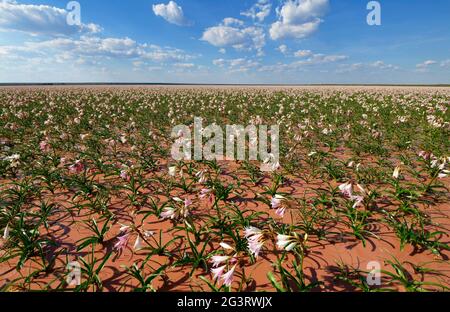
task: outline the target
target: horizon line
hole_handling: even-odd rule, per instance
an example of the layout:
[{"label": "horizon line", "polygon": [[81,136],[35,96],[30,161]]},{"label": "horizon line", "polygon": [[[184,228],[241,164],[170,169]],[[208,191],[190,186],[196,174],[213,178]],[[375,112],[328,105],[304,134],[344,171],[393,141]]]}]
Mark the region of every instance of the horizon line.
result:
[{"label": "horizon line", "polygon": [[288,83],[284,84],[278,83],[170,83],[156,82],[152,83],[144,82],[44,82],[40,83],[30,82],[13,82],[11,83],[0,83],[0,86],[84,86],[82,85],[91,86],[103,86],[101,85],[110,86],[141,86],[149,85],[160,86],[413,86],[436,87],[450,87],[450,84],[444,83],[428,84],[412,83],[414,84],[402,83],[326,83],[301,83],[297,84],[293,83]]}]

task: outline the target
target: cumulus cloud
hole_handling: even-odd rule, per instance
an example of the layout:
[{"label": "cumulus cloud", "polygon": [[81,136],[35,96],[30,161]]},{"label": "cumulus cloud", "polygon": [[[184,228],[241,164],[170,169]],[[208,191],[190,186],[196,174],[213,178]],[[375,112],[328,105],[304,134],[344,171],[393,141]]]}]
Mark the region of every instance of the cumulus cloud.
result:
[{"label": "cumulus cloud", "polygon": [[275,40],[287,38],[293,38],[300,39],[308,36],[317,31],[322,21],[321,17],[325,14],[328,8],[329,4],[328,0],[288,0],[279,8],[277,8],[278,19],[279,20],[272,24],[269,31],[272,39]]},{"label": "cumulus cloud", "polygon": [[60,63],[81,59],[93,61],[99,61],[125,59],[137,64],[146,61],[150,61],[160,63],[171,63],[175,62],[182,63],[198,57],[195,55],[188,54],[181,50],[173,48],[150,45],[145,43],[141,44],[129,38],[103,38],[91,36],[82,36],[78,39],[74,39],[65,37],[37,42],[27,42],[20,46],[8,46],[3,48],[8,54],[25,57],[38,57],[47,59],[51,59],[56,56]]},{"label": "cumulus cloud", "polygon": [[185,26],[189,24],[186,20],[184,16],[182,8],[177,3],[173,1],[169,1],[168,5],[163,3],[154,5],[152,6],[154,14],[163,18],[170,23],[180,26]]},{"label": "cumulus cloud", "polygon": [[427,71],[430,66],[437,64],[437,62],[433,60],[427,60],[422,63],[417,64],[416,67],[418,71],[422,71],[423,72]]},{"label": "cumulus cloud", "polygon": [[281,52],[281,53],[286,55],[288,53],[288,49],[287,45],[283,44],[281,45],[276,49]]},{"label": "cumulus cloud", "polygon": [[237,50],[244,50],[249,51],[254,50],[258,51],[258,54],[262,54],[262,49],[265,44],[265,34],[263,28],[252,26],[246,27],[239,20],[231,18],[225,18],[222,23],[217,26],[207,28],[203,33],[201,40],[205,41],[216,47],[223,48],[230,46]]},{"label": "cumulus cloud", "polygon": [[244,22],[238,19],[230,17],[226,17],[228,18],[224,18],[222,24],[226,26],[243,26],[244,24]]},{"label": "cumulus cloud", "polygon": [[70,25],[67,22],[68,10],[46,5],[20,4],[14,1],[4,1],[0,3],[0,30],[25,32],[34,35],[51,35],[53,36],[70,35],[78,33],[96,33],[101,31],[101,26],[91,23],[90,24]]},{"label": "cumulus cloud", "polygon": [[283,39],[286,38],[291,37],[295,38],[300,39],[307,37],[318,30],[321,20],[316,18],[314,21],[296,25],[292,24],[287,24],[280,21],[273,23],[270,29],[270,35],[273,40]]},{"label": "cumulus cloud", "polygon": [[294,53],[295,58],[296,57],[300,57],[300,58],[309,56],[313,55],[312,51],[310,50],[299,50]]},{"label": "cumulus cloud", "polygon": [[370,66],[378,69],[387,70],[395,70],[399,69],[399,67],[392,64],[387,64],[383,61],[377,60],[379,61],[374,62],[368,65],[370,65]]},{"label": "cumulus cloud", "polygon": [[265,18],[269,15],[271,11],[272,5],[269,1],[270,0],[258,0],[258,2],[253,5],[249,10],[241,12],[240,14],[247,17],[251,18],[260,22],[263,22]]}]

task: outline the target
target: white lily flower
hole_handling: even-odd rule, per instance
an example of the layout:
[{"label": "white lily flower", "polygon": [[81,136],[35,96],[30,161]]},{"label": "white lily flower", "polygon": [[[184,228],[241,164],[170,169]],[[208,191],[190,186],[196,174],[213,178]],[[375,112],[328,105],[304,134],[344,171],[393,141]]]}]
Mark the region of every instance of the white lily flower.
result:
[{"label": "white lily flower", "polygon": [[[277,237],[277,242],[276,244],[279,249],[283,249],[286,251],[291,251],[300,243],[299,236],[298,234],[294,233],[294,235],[288,235],[278,234]],[[309,235],[305,234],[303,239],[304,243],[307,239]]]},{"label": "white lily flower", "polygon": [[232,257],[228,256],[224,256],[216,255],[211,257],[211,260],[213,264],[213,267],[218,267],[218,266],[226,261]]},{"label": "white lily flower", "polygon": [[231,286],[233,279],[235,270],[237,265],[234,265],[227,273],[223,274],[222,278],[223,280],[224,285],[228,286],[229,287]]},{"label": "white lily flower", "polygon": [[176,212],[175,208],[171,207],[165,207],[161,213],[160,216],[162,219],[174,219],[176,216]]},{"label": "white lily flower", "polygon": [[353,187],[351,183],[347,182],[348,183],[341,184],[339,187],[339,189],[344,196],[347,197],[351,197],[353,193]]},{"label": "white lily flower", "polygon": [[398,165],[394,170],[393,175],[392,173],[392,177],[395,179],[398,179],[399,177],[400,172],[400,168]]},{"label": "white lily flower", "polygon": [[277,242],[276,244],[279,249],[286,249],[284,250],[289,251],[291,250],[296,246],[296,242],[294,240],[293,242],[293,237],[288,235],[278,234],[277,237]]},{"label": "white lily flower", "polygon": [[213,275],[213,279],[216,280],[220,278],[223,274],[224,271],[226,267],[226,265],[216,268],[212,268],[211,271]]}]

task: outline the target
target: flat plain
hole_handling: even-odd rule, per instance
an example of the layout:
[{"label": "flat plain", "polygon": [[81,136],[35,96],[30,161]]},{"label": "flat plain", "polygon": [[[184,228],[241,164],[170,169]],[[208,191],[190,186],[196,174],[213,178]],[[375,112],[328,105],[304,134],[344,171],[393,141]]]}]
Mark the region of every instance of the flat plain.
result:
[{"label": "flat plain", "polygon": [[[450,226],[450,168],[450,87],[318,86],[233,86],[24,86],[0,88],[0,291],[53,290],[96,291],[448,291],[450,286],[449,244]],[[280,125],[280,166],[273,172],[260,172],[261,161],[175,161],[171,158],[172,128],[180,124],[191,126],[195,117],[203,117],[205,124],[230,125]]]}]

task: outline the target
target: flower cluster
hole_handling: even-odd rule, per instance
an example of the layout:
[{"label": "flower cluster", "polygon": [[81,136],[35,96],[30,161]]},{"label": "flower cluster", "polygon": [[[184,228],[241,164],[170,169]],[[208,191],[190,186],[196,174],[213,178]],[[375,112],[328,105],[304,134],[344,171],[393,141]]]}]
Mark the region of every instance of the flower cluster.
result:
[{"label": "flower cluster", "polygon": [[214,280],[219,280],[220,278],[225,286],[230,287],[232,284],[235,272],[237,267],[238,261],[238,254],[234,248],[225,242],[221,242],[220,245],[224,250],[225,252],[231,255],[215,255],[211,257],[212,267],[211,272],[213,275]]},{"label": "flower cluster", "polygon": [[173,200],[175,204],[175,205],[167,207],[164,208],[160,215],[161,218],[164,219],[178,220],[182,219],[183,220],[187,218],[190,214],[190,210],[189,208],[192,204],[193,203],[191,199],[187,198],[184,200],[178,197],[174,197]]}]

